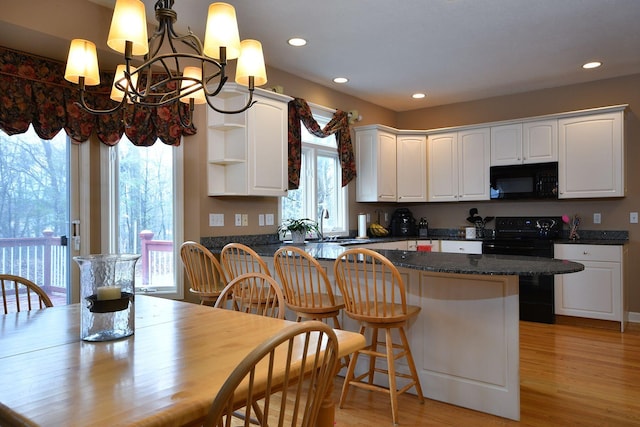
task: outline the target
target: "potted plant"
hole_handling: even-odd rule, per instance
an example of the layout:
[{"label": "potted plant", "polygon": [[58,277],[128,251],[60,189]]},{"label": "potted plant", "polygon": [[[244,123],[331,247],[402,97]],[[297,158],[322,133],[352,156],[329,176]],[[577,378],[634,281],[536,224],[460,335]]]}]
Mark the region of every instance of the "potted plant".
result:
[{"label": "potted plant", "polygon": [[278,228],[278,233],[284,238],[287,232],[291,233],[293,243],[304,243],[305,238],[309,232],[319,232],[318,223],[315,221],[308,218],[301,219],[289,219],[283,222]]}]

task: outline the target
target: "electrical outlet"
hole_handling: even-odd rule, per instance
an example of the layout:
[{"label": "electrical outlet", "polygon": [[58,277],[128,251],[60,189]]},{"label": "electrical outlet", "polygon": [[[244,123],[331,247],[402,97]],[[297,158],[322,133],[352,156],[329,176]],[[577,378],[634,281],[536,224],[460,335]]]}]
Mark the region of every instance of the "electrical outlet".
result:
[{"label": "electrical outlet", "polygon": [[630,223],[637,224],[638,222],[638,212],[630,212]]},{"label": "electrical outlet", "polygon": [[594,213],[593,216],[593,223],[596,224],[600,224],[601,222],[601,214],[599,213]]},{"label": "electrical outlet", "polygon": [[267,226],[271,225],[274,225],[274,214],[266,214],[265,216],[266,224]]},{"label": "electrical outlet", "polygon": [[258,219],[259,226],[264,226],[265,224],[265,215],[263,214],[259,214]]},{"label": "electrical outlet", "polygon": [[240,214],[235,214],[235,226],[242,226],[242,215]]},{"label": "electrical outlet", "polygon": [[242,214],[242,226],[248,226],[248,214]]}]

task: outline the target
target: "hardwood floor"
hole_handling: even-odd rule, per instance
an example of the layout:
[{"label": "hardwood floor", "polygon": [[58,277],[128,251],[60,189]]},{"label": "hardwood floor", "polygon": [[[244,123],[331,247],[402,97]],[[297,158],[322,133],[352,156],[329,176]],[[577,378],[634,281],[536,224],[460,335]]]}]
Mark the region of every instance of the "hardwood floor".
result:
[{"label": "hardwood floor", "polygon": [[[526,322],[520,322],[521,394],[521,421],[517,422],[427,399],[424,405],[419,404],[415,396],[405,394],[399,397],[400,426],[578,426],[582,427],[599,426],[615,427],[640,426],[640,329],[633,326],[625,333],[610,330],[568,325],[551,325]],[[365,427],[392,425],[390,404],[387,396],[381,393],[374,393],[352,387],[344,409],[336,408],[336,426]],[[343,378],[336,378],[334,391],[335,401],[338,402]],[[430,384],[422,384],[423,389],[428,388]]]}]

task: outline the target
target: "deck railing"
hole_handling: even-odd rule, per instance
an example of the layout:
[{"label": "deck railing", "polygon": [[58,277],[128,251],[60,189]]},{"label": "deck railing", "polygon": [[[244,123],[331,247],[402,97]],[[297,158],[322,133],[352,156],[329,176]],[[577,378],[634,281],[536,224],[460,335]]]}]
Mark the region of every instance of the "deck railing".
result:
[{"label": "deck railing", "polygon": [[[66,237],[53,236],[53,231],[45,230],[42,237],[0,238],[0,273],[17,275],[29,279],[44,289],[47,294],[66,296],[68,283],[68,249]],[[148,290],[154,290],[162,287],[173,286],[174,280],[174,264],[173,241],[167,240],[152,240],[154,233],[150,231],[142,231],[139,236],[141,241],[141,258],[139,264],[140,275],[137,279],[138,287]]]}]

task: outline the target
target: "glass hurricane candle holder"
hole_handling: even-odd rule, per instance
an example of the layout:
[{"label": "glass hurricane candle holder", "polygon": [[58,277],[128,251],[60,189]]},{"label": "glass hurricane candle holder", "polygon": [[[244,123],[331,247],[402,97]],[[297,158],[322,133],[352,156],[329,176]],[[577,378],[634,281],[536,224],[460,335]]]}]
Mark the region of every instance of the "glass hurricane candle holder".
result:
[{"label": "glass hurricane candle holder", "polygon": [[81,305],[81,322],[80,335],[82,340],[89,341],[108,341],[126,337],[134,334],[135,304],[135,264],[141,255],[135,254],[96,254],[98,255],[78,256],[73,258],[80,267]]}]

